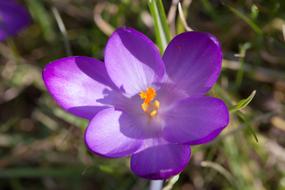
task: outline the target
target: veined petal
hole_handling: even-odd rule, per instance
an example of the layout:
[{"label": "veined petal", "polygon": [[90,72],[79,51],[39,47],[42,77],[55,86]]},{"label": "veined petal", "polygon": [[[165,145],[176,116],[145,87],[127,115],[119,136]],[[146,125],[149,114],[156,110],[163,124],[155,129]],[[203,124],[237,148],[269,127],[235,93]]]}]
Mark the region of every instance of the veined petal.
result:
[{"label": "veined petal", "polygon": [[179,173],[185,168],[187,164],[190,159],[191,152],[190,147],[186,145],[172,144],[160,144],[162,145],[151,146],[136,153],[132,155],[131,160],[131,168],[134,173],[139,176],[149,179],[166,179]]},{"label": "veined petal", "polygon": [[120,157],[127,156],[131,154],[137,150],[141,145],[142,142],[143,141],[128,137],[123,133],[121,131],[121,125],[129,125],[126,122],[122,123],[120,119],[121,119],[122,111],[116,111],[112,108],[108,108],[98,113],[90,122],[85,132],[85,141],[87,146],[93,153],[98,154],[102,156],[109,157]]},{"label": "veined petal", "polygon": [[21,30],[31,23],[31,19],[27,11],[23,6],[12,0],[3,1],[3,0],[0,3],[0,41],[1,41],[12,35],[14,35]]},{"label": "veined petal", "polygon": [[171,81],[175,83],[176,87],[185,90],[189,96],[194,95],[204,95],[213,85],[216,81],[218,77],[221,70],[222,57],[222,53],[221,48],[217,39],[213,36],[207,33],[197,32],[186,32],[176,36],[170,43],[166,49],[163,56],[163,60],[165,64],[167,74]]},{"label": "veined petal", "polygon": [[54,61],[50,63],[44,68],[43,75],[43,79],[48,90],[53,97],[60,106],[67,111],[77,116],[89,119],[93,118],[96,113],[101,110],[109,106],[112,102],[113,97],[109,95],[113,92],[111,87],[115,87],[112,82],[109,78],[107,74],[103,63],[93,58],[77,56],[71,57],[64,58]]},{"label": "veined petal", "polygon": [[164,64],[161,58],[158,50],[154,43],[143,34],[133,29],[129,28],[120,28],[115,31],[110,38],[106,46],[105,53],[105,62],[107,71],[110,77],[117,87],[123,91],[124,91],[127,96],[130,97],[149,87],[153,86],[161,80],[164,74]]},{"label": "veined petal", "polygon": [[203,144],[208,142],[212,140],[228,125],[229,121],[229,112],[224,102],[216,98],[203,96],[204,97],[193,97],[187,98],[178,102],[174,107],[164,114],[165,123],[165,127],[163,133],[164,138],[169,141],[175,143],[184,143],[192,145],[195,144]]}]

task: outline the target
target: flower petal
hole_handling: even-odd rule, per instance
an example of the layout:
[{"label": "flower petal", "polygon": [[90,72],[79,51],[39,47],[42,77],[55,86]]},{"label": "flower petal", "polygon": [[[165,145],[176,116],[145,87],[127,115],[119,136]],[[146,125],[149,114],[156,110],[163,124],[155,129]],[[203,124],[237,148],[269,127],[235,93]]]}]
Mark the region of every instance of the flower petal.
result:
[{"label": "flower petal", "polygon": [[187,164],[190,159],[191,152],[190,147],[186,145],[172,144],[164,144],[162,145],[152,146],[132,155],[131,160],[131,168],[134,173],[139,176],[149,179],[165,179],[177,174],[181,172],[185,168]]},{"label": "flower petal", "polygon": [[2,0],[0,3],[0,41],[1,41],[12,35],[14,35],[31,23],[31,19],[26,9],[21,5],[16,2],[11,0],[7,1]]},{"label": "flower petal", "polygon": [[112,100],[111,96],[107,96],[112,92],[112,88],[115,87],[111,80],[110,80],[106,71],[103,63],[95,59],[86,57],[77,56],[73,57],[69,57],[60,59],[52,62],[46,66],[43,72],[43,79],[48,90],[53,97],[60,106],[67,111],[77,116],[89,119],[93,118],[96,113],[101,110],[106,108],[111,104]]},{"label": "flower petal", "polygon": [[122,125],[121,130],[122,133],[129,137],[139,139],[148,139],[160,136],[162,132],[162,125],[159,120],[152,119],[154,120],[150,121],[149,116],[147,116],[144,112],[144,116],[143,114],[130,114],[130,112],[124,112],[126,113],[122,114],[121,120],[121,124],[128,123],[128,125]]},{"label": "flower petal", "polygon": [[154,85],[160,81],[164,74],[164,65],[157,48],[151,40],[141,33],[133,29],[129,28],[120,28],[115,31],[110,38],[106,46],[105,53],[105,62],[107,71],[111,79],[116,84],[118,88],[125,92],[128,97],[132,96],[149,87]]},{"label": "flower petal", "polygon": [[[85,132],[85,141],[87,146],[93,153],[98,154],[102,156],[109,157],[120,157],[127,156],[131,154],[137,150],[141,145],[142,141],[131,138],[124,135],[121,131],[121,122],[120,120],[122,113],[121,111],[116,111],[112,108],[108,108],[98,113],[90,122]],[[128,123],[123,123],[126,125]]]},{"label": "flower petal", "polygon": [[164,138],[169,141],[177,143],[198,144],[203,144],[208,142],[212,140],[228,125],[229,121],[229,112],[224,102],[216,98],[203,96],[204,97],[193,97],[182,100],[177,103],[174,107],[164,114],[165,123],[165,127],[163,133]]},{"label": "flower petal", "polygon": [[170,43],[164,53],[163,58],[168,76],[178,87],[184,89],[189,95],[202,95],[206,93],[213,85],[216,81],[218,77],[221,70],[222,54],[221,48],[217,39],[213,36],[209,34],[200,32],[186,32],[176,36]]}]

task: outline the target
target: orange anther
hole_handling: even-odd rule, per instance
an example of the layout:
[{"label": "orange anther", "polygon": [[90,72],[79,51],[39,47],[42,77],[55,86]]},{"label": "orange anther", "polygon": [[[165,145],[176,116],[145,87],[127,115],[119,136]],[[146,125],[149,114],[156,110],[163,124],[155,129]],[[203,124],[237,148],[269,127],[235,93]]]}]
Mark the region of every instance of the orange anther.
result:
[{"label": "orange anther", "polygon": [[144,101],[141,105],[142,110],[146,113],[150,115],[149,116],[153,117],[157,115],[159,107],[160,107],[160,102],[157,100],[155,100],[152,104],[152,102],[155,98],[156,97],[156,93],[155,89],[150,87],[151,88],[147,88],[147,90],[139,93],[140,98],[144,100]]},{"label": "orange anther", "polygon": [[149,89],[148,87],[146,91],[142,91],[139,95],[140,95],[141,99],[144,99],[144,103],[147,104],[148,104],[156,97],[156,93],[155,89],[150,87]]}]

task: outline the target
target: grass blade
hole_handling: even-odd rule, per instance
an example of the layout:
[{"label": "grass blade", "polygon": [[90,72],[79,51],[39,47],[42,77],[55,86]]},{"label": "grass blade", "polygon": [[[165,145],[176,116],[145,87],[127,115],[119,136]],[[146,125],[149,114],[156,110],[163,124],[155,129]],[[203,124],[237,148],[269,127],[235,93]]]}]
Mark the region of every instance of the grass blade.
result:
[{"label": "grass blade", "polygon": [[230,6],[227,6],[232,13],[233,13],[249,25],[257,34],[261,35],[262,33],[262,31],[258,25],[256,24],[249,18],[247,16],[236,9]]},{"label": "grass blade", "polygon": [[240,85],[241,85],[244,73],[244,66],[245,62],[244,59],[247,51],[251,46],[251,44],[247,42],[247,43],[240,45],[239,55],[240,61],[239,60],[240,64],[240,67],[238,71],[235,83],[236,83],[236,87],[240,87]]}]

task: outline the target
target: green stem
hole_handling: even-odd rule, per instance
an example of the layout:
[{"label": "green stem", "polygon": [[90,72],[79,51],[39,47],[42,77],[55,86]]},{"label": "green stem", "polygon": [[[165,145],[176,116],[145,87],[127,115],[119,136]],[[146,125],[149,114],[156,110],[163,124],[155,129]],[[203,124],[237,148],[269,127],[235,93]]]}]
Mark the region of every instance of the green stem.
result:
[{"label": "green stem", "polygon": [[162,2],[162,0],[149,0],[149,3],[148,3],[151,15],[153,19],[154,23],[155,34],[156,38],[157,44],[162,54],[167,46],[167,45],[171,38],[170,31],[167,21],[164,9]]}]

